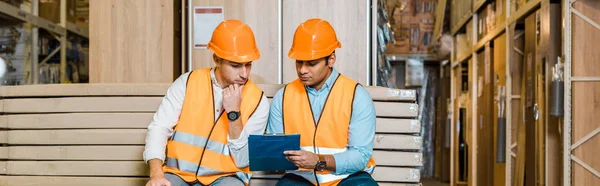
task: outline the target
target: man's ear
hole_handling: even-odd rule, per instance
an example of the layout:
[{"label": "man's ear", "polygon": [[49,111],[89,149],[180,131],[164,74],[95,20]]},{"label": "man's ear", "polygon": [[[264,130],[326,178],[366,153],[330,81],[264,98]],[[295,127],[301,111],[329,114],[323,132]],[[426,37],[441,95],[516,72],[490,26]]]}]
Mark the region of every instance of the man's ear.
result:
[{"label": "man's ear", "polygon": [[221,65],[222,59],[217,56],[215,55],[217,54],[213,54],[213,60],[216,66],[219,67]]},{"label": "man's ear", "polygon": [[336,57],[335,53],[332,53],[327,59],[327,63],[328,67],[333,67],[333,65],[334,65],[336,61]]}]

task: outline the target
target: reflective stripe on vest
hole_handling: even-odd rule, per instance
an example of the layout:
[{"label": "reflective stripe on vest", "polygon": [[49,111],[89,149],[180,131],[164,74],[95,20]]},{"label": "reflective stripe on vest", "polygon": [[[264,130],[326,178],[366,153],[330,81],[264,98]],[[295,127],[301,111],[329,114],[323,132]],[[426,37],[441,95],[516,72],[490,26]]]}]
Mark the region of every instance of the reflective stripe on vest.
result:
[{"label": "reflective stripe on vest", "polygon": [[[319,154],[335,154],[347,151],[349,127],[355,93],[358,83],[340,74],[332,85],[330,92],[324,105],[318,121],[314,118],[308,95],[305,87],[298,79],[285,86],[283,95],[282,112],[284,131],[287,135],[296,133],[301,134],[301,149]],[[328,171],[317,172],[316,180],[313,170],[287,171],[296,174],[316,184],[318,179],[320,185],[336,185],[343,179],[350,175],[335,175]],[[364,170],[371,174],[375,165],[375,161],[371,158]]]},{"label": "reflective stripe on vest", "polygon": [[[221,114],[215,122],[215,108],[213,94],[212,84],[210,76],[210,69],[199,69],[193,71],[189,76],[182,110],[178,122],[174,128],[174,132],[167,144],[167,153],[166,164],[163,168],[163,172],[169,172],[177,175],[187,182],[193,182],[198,181],[204,185],[209,185],[217,179],[221,177],[235,175],[247,184],[251,176],[248,167],[238,168],[230,154],[227,137],[228,135],[228,120],[225,114]],[[241,115],[240,119],[243,125],[245,124],[255,110],[262,99],[263,93],[253,82],[247,81],[242,91],[242,100],[240,110]]]}]

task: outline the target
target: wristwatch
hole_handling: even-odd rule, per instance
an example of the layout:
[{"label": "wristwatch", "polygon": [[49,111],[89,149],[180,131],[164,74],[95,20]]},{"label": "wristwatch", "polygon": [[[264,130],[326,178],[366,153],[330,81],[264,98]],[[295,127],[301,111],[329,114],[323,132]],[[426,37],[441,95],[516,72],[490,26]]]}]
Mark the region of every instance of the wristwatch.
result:
[{"label": "wristwatch", "polygon": [[318,155],[319,159],[317,162],[316,166],[315,167],[315,171],[316,171],[320,172],[325,170],[327,166],[327,163],[324,156],[322,155]]},{"label": "wristwatch", "polygon": [[239,118],[240,114],[240,112],[238,111],[231,111],[227,113],[227,116],[228,120],[233,121],[237,120]]}]

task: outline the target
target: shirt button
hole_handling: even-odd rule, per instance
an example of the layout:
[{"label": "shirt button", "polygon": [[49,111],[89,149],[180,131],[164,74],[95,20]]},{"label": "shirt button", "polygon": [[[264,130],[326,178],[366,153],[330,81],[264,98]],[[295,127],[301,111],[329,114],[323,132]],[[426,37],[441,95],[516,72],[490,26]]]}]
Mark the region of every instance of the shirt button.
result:
[{"label": "shirt button", "polygon": [[217,108],[216,112],[220,112],[219,108],[218,110]]}]

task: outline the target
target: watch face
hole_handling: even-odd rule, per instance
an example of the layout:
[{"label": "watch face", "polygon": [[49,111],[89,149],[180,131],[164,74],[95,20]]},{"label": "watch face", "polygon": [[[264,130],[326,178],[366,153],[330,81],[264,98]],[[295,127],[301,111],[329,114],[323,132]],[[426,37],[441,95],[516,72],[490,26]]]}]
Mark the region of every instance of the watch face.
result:
[{"label": "watch face", "polygon": [[321,171],[325,170],[326,166],[326,162],[322,161],[319,161],[317,164],[317,171]]},{"label": "watch face", "polygon": [[237,112],[229,112],[227,115],[229,120],[232,120],[233,121],[238,119],[239,115],[239,113]]}]

